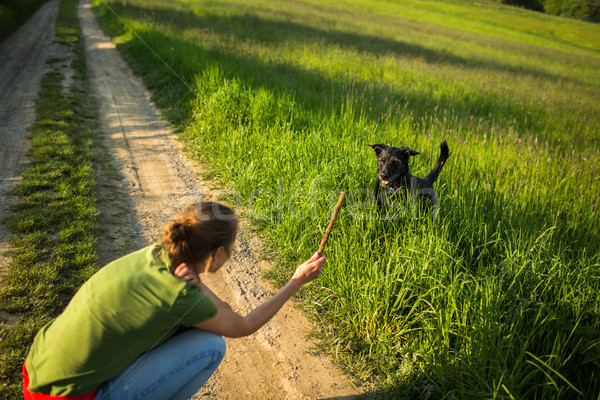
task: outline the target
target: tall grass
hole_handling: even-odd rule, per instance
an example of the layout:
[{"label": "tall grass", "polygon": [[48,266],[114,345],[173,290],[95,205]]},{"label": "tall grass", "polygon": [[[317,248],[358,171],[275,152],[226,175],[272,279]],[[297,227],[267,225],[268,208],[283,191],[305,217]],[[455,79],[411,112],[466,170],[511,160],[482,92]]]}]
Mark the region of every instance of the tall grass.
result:
[{"label": "tall grass", "polygon": [[[136,72],[143,76],[166,115],[180,126],[187,148],[209,168],[210,176],[223,184],[226,201],[237,203],[272,248],[277,265],[271,276],[283,282],[297,262],[314,252],[340,190],[349,194],[327,248],[328,268],[305,296],[311,313],[319,322],[324,345],[375,394],[397,398],[596,398],[600,392],[599,200],[600,28],[595,25],[550,17],[485,2],[301,1],[126,1],[96,1],[96,13]],[[433,165],[444,137],[453,151],[436,186],[441,201],[439,218],[407,212],[383,219],[375,210],[372,192],[375,175],[375,157],[367,143],[406,145],[424,153],[412,159],[413,173],[423,176]]]}]

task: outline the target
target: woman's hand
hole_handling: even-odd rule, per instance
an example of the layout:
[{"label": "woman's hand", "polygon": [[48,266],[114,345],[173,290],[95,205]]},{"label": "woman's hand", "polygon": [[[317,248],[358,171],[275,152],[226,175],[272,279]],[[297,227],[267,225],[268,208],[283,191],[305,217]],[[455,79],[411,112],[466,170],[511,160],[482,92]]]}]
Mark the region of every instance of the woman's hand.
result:
[{"label": "woman's hand", "polygon": [[201,282],[196,272],[186,264],[183,263],[176,267],[173,273],[175,276],[188,282],[198,285]]},{"label": "woman's hand", "polygon": [[216,303],[219,310],[216,316],[212,318],[195,325],[198,328],[224,336],[229,337],[240,337],[252,334],[272,318],[281,308],[285,303],[292,296],[300,289],[302,285],[315,279],[319,276],[326,259],[323,255],[316,253],[308,260],[299,266],[298,266],[293,276],[287,284],[282,288],[271,298],[257,307],[244,317],[229,309],[222,308]]},{"label": "woman's hand", "polygon": [[320,274],[322,270],[324,264],[326,260],[326,257],[316,251],[311,258],[299,266],[297,268],[291,280],[297,280],[303,284],[311,281],[317,278]]}]

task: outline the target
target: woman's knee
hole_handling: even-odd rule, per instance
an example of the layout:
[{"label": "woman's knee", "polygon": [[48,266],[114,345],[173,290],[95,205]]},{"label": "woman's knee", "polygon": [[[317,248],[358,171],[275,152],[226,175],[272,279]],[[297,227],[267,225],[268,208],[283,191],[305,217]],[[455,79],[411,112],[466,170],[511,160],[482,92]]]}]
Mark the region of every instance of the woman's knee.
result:
[{"label": "woman's knee", "polygon": [[219,335],[209,332],[198,329],[194,329],[185,333],[194,338],[192,340],[199,345],[195,348],[209,349],[214,352],[214,355],[220,363],[226,352],[226,343],[223,337]]},{"label": "woman's knee", "polygon": [[220,336],[216,334],[210,333],[211,347],[213,347],[217,353],[221,354],[221,359],[223,358],[226,352],[226,342],[223,337]]}]

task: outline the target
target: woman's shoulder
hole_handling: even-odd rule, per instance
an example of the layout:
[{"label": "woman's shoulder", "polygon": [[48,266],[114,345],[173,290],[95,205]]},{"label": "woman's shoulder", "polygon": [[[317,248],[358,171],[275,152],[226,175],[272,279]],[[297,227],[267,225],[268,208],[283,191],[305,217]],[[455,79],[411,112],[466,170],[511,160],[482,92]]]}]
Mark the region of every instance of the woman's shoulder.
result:
[{"label": "woman's shoulder", "polygon": [[125,298],[131,304],[138,302],[141,304],[145,302],[167,308],[178,299],[186,288],[186,283],[173,275],[170,270],[171,265],[160,244],[153,244],[119,258],[108,264],[95,274],[88,284],[90,290],[95,293],[96,298],[109,298],[119,302]]},{"label": "woman's shoulder", "polygon": [[110,262],[104,267],[100,269],[117,266],[120,267],[128,265],[132,265],[135,266],[150,263],[155,263],[164,264],[168,263],[168,255],[165,260],[164,254],[165,253],[160,243],[155,243],[122,256]]},{"label": "woman's shoulder", "polygon": [[170,263],[161,256],[161,248],[160,244],[153,244],[121,257],[109,263],[96,272],[88,282],[86,282],[86,286],[93,287],[95,291],[116,290],[123,286],[134,290],[141,287],[138,285],[158,279],[163,275],[169,275]]}]

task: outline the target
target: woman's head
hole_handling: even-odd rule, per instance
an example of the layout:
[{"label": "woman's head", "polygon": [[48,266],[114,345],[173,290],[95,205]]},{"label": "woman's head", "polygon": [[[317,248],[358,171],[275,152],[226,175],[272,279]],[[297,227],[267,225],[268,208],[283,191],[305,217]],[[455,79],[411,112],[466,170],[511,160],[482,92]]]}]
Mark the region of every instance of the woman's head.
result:
[{"label": "woman's head", "polygon": [[169,255],[171,261],[174,266],[185,263],[191,266],[207,262],[217,251],[221,252],[225,251],[228,258],[229,257],[236,237],[238,221],[232,209],[219,203],[213,202],[202,202],[189,206],[169,223],[165,229],[163,240],[163,246]]}]

